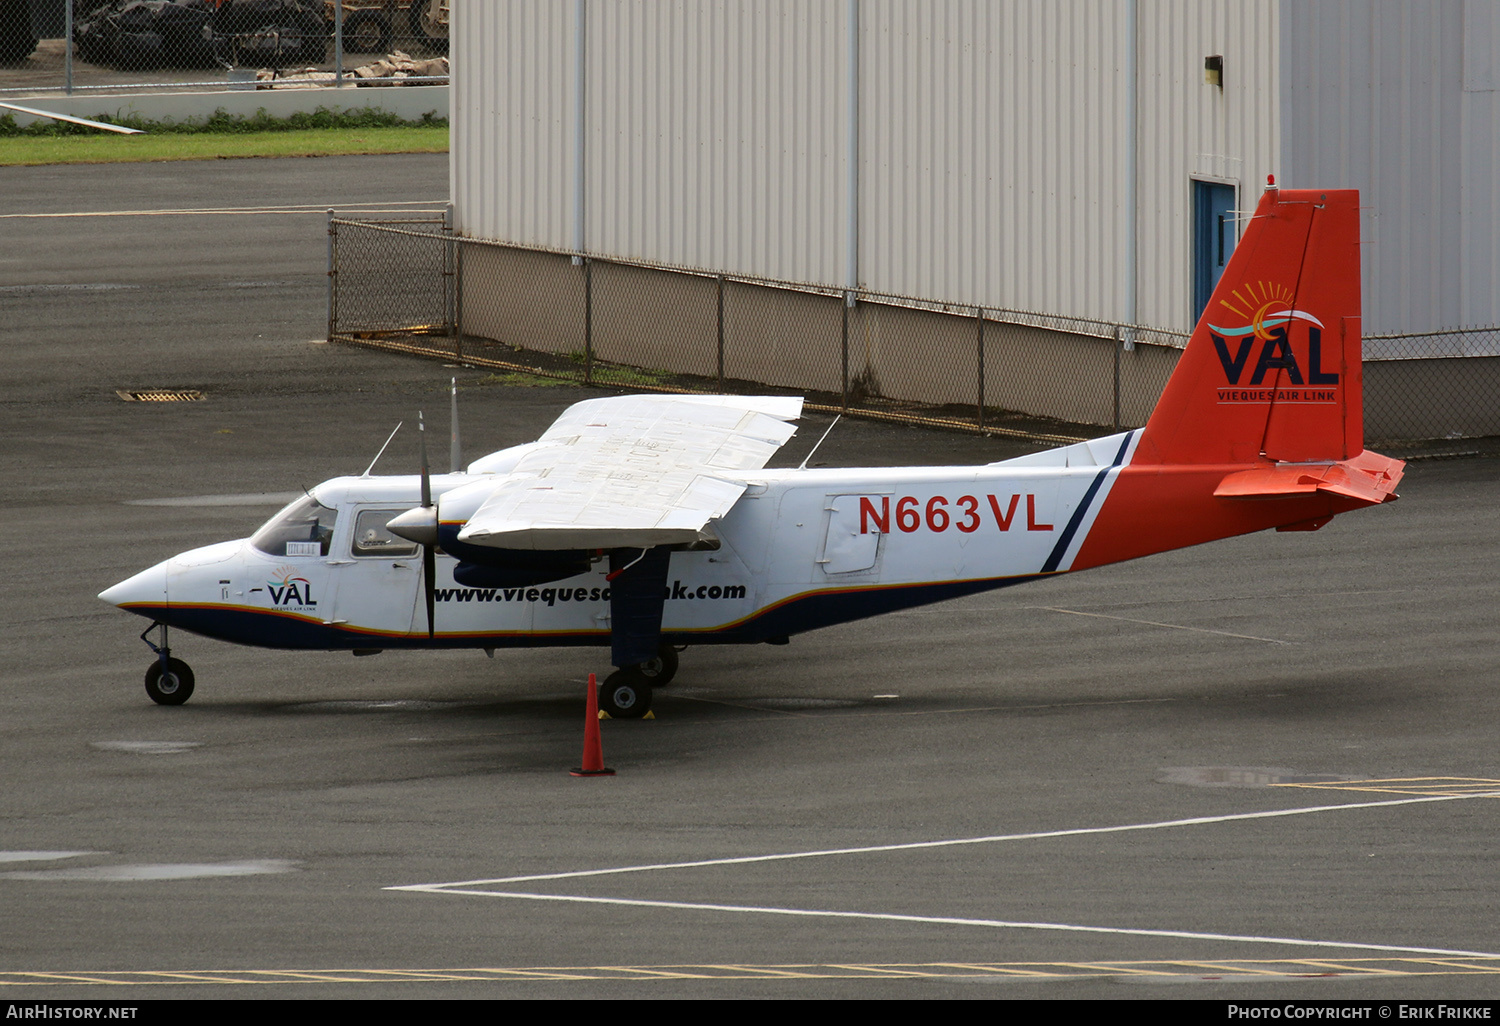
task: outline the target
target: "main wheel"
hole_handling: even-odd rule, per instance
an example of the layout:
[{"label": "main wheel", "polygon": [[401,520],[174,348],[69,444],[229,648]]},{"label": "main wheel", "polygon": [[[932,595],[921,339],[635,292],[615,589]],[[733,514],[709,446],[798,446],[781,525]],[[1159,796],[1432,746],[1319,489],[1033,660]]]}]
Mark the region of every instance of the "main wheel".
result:
[{"label": "main wheel", "polygon": [[598,706],[613,718],[624,719],[638,719],[644,717],[650,710],[652,691],[650,684],[635,668],[615,670],[598,687]]},{"label": "main wheel", "polygon": [[153,661],[145,674],[145,688],[151,700],[162,705],[181,705],[189,699],[194,689],[194,675],[187,663],[174,658],[169,658],[164,672],[161,660]]},{"label": "main wheel", "polygon": [[635,669],[653,687],[665,687],[672,681],[679,667],[679,656],[677,650],[670,644],[664,642],[659,645],[657,658],[636,665]]}]

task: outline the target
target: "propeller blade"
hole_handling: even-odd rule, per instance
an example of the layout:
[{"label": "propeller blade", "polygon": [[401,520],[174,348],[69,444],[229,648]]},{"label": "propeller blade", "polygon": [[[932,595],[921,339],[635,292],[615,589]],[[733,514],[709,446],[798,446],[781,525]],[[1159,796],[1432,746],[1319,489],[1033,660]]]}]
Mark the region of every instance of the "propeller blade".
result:
[{"label": "propeller blade", "polygon": [[431,516],[433,527],[431,538],[423,542],[423,575],[428,638],[430,642],[435,636],[435,573],[436,511],[432,501],[430,475],[425,438],[425,420],[419,411],[421,502],[422,509]]},{"label": "propeller blade", "polygon": [[451,381],[451,398],[450,421],[451,427],[450,450],[450,472],[456,474],[462,471],[461,445],[458,412],[458,400],[456,384],[456,376]]},{"label": "propeller blade", "polygon": [[425,508],[432,508],[430,477],[425,436],[425,423],[423,414],[419,411],[420,474],[421,480],[421,506]]}]

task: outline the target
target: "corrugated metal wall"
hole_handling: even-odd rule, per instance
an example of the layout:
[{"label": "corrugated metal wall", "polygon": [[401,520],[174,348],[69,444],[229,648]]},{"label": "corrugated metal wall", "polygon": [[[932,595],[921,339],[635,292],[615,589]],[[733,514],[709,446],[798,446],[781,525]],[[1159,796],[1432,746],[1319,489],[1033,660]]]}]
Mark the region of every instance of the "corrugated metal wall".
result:
[{"label": "corrugated metal wall", "polygon": [[1500,45],[1500,15],[1492,0],[1287,0],[1282,30],[1285,71],[1282,129],[1288,185],[1361,189],[1364,209],[1365,271],[1365,333],[1424,331],[1497,322],[1500,318],[1500,262],[1496,254],[1500,230],[1500,106],[1495,89]]},{"label": "corrugated metal wall", "polygon": [[[1130,320],[1129,165],[1131,153],[1129,95],[1130,4],[1109,0],[1043,4],[1021,1],[932,4],[876,0],[862,4],[862,172],[861,279],[876,288],[931,297],[1113,320]],[[1267,174],[1276,171],[1278,149],[1276,0],[1163,0],[1137,4],[1137,303],[1136,322],[1180,329],[1191,328],[1191,179],[1234,184],[1251,209]],[[1224,57],[1224,88],[1205,83],[1202,65],[1209,54]]]},{"label": "corrugated metal wall", "polygon": [[860,280],[878,290],[982,305],[1068,311],[1079,317],[1118,318],[1125,311],[1126,179],[1120,172],[1128,158],[1125,74],[1122,46],[1128,7],[1112,0],[1057,5],[1020,1],[931,4],[876,0],[861,5],[861,167]]},{"label": "corrugated metal wall", "polygon": [[[849,150],[858,152],[857,283],[874,291],[1111,320],[1130,317],[1128,4],[1105,0],[1040,5],[1032,0],[872,1],[799,4],[585,0],[586,76],[583,249],[593,253],[819,284],[848,283]],[[1139,4],[1139,322],[1187,328],[1190,175],[1255,184],[1276,161],[1276,63],[1275,0],[1169,0]],[[456,5],[453,188],[458,229],[472,236],[566,249],[574,247],[574,4],[515,1]],[[849,18],[857,5],[859,86],[857,142],[848,125]],[[1204,55],[1225,53],[1229,85],[1222,91],[1201,80]]]},{"label": "corrugated metal wall", "polygon": [[[834,286],[849,281],[849,11],[858,9],[857,282],[868,290],[1109,320],[1130,318],[1128,49],[1130,3],[1107,0],[1039,4],[1031,0],[870,0],[768,5],[754,0],[585,0],[584,218],[578,225],[575,195],[575,2],[496,1],[455,4],[453,196],[458,229],[470,236],[567,249],[590,253]],[[1241,209],[1252,209],[1268,172],[1287,186],[1360,187],[1373,205],[1366,222],[1366,332],[1419,331],[1500,320],[1500,101],[1500,13],[1486,0],[1138,0],[1136,322],[1171,328],[1190,328],[1191,202],[1193,178],[1235,184]],[[1204,84],[1203,59],[1224,57],[1224,88]]]},{"label": "corrugated metal wall", "polygon": [[[1193,179],[1230,184],[1237,188],[1237,210],[1253,211],[1269,174],[1280,175],[1279,118],[1275,99],[1278,88],[1277,0],[1163,0],[1140,3],[1138,79],[1139,221],[1139,323],[1183,329],[1192,328],[1191,248]],[[1211,55],[1223,56],[1223,89],[1204,82],[1204,60]]]},{"label": "corrugated metal wall", "polygon": [[[843,211],[846,171],[843,4],[768,4],[747,0],[712,3],[648,3],[590,0],[584,6],[587,38],[583,246],[590,253],[809,282],[838,281],[843,260]],[[574,245],[575,4],[518,1],[456,4],[453,190],[457,228],[467,235],[566,249]]]},{"label": "corrugated metal wall", "polygon": [[465,235],[540,246],[564,247],[569,237],[571,200],[573,31],[571,5],[560,2],[463,2],[452,4],[452,65],[450,187],[456,230]]}]

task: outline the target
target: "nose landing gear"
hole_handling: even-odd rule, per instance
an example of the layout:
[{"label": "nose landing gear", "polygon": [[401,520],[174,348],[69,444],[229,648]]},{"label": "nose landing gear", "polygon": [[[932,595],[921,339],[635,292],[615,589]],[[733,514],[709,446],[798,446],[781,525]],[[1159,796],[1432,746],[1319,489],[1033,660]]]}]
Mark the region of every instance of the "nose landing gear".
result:
[{"label": "nose landing gear", "polygon": [[[181,705],[191,697],[194,689],[194,675],[188,664],[181,660],[171,657],[168,642],[167,625],[158,621],[153,623],[141,634],[141,640],[157,654],[158,659],[149,666],[145,675],[145,688],[148,696],[159,705]],[[159,627],[161,631],[161,645],[155,644],[146,636]]]}]

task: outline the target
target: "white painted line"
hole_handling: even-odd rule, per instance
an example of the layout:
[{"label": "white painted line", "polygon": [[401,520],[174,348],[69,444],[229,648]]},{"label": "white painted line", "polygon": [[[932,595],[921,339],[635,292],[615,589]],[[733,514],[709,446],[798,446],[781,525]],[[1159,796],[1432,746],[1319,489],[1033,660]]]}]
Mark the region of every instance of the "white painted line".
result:
[{"label": "white painted line", "polygon": [[1080,611],[1057,607],[1033,606],[1025,608],[1072,614],[1081,616],[1101,618],[1152,626],[1225,636],[1239,639],[1259,641],[1279,645],[1294,645],[1299,643],[1281,640],[1217,630],[1131,618],[1106,614]]},{"label": "white painted line", "polygon": [[[285,204],[281,205],[190,208],[170,208],[106,211],[86,211],[39,213],[16,213],[0,215],[0,219],[65,219],[69,218],[198,215],[221,215],[313,213],[326,214],[330,204]],[[407,214],[440,210],[446,201],[431,200],[427,201],[402,201],[395,203],[340,203],[334,207],[336,215],[352,213],[384,213]]]},{"label": "white painted line", "polygon": [[[802,917],[856,919],[940,925],[1089,933],[1344,949],[1468,957],[1496,958],[1500,955],[1468,950],[1218,933],[1190,931],[1093,926],[1089,925],[842,911],[714,904],[494,891],[469,889],[443,892],[472,896],[719,912],[763,914]],[[390,890],[417,890],[422,888],[404,887]]]},{"label": "white painted line", "polygon": [[20,850],[16,851],[0,851],[0,863],[34,861],[47,861],[64,859],[90,855],[104,854],[103,852],[89,851],[39,850],[33,851]]},{"label": "white painted line", "polygon": [[144,499],[124,500],[122,504],[138,506],[184,507],[223,506],[283,506],[303,496],[303,491],[290,492],[273,492],[205,495]]},{"label": "white painted line", "polygon": [[100,750],[149,755],[161,755],[180,754],[201,746],[203,742],[183,741],[147,741],[114,740],[91,742],[91,747]]},{"label": "white painted line", "polygon": [[1112,826],[1079,828],[872,846],[831,849],[632,866],[441,883],[392,886],[384,890],[466,893],[457,889],[492,885],[615,875],[644,872],[793,860],[834,856],[916,850],[1025,840],[1131,832],[1296,816],[1326,812],[1381,808],[1471,799],[1500,797],[1500,790],[1452,795],[1430,796],[1356,803],[1348,803]]},{"label": "white painted line", "polygon": [[18,880],[156,881],[289,873],[296,871],[297,863],[282,859],[262,859],[219,863],[143,864],[0,872],[0,878]]}]

